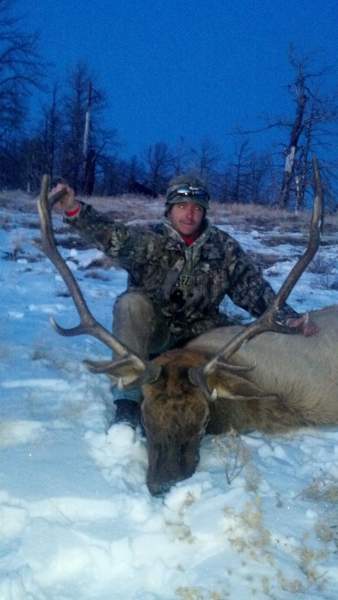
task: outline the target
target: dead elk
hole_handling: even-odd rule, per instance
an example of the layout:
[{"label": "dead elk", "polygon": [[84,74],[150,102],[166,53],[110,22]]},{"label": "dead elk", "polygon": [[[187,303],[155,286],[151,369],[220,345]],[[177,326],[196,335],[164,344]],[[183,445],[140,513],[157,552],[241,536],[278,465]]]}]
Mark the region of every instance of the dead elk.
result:
[{"label": "dead elk", "polygon": [[107,374],[116,385],[123,386],[138,383],[143,391],[142,416],[147,437],[148,461],[147,485],[152,494],[162,493],[175,483],[192,475],[198,465],[200,441],[205,433],[226,433],[231,427],[240,432],[255,429],[268,432],[284,431],[304,425],[338,424],[338,305],[310,314],[321,330],[313,339],[297,335],[280,335],[293,332],[278,322],[278,312],[318,248],[322,198],[318,168],[315,161],[316,194],[308,248],[287,277],[270,309],[261,317],[245,328],[228,327],[212,330],[189,343],[185,348],[168,352],[147,363],[123,345],[95,320],[90,312],[74,277],[56,248],[51,221],[51,207],[56,198],[48,199],[48,178],[44,176],[39,204],[43,248],[60,273],[68,287],[80,317],[80,324],[67,331],[54,322],[54,326],[61,335],[87,334],[97,338],[115,352],[116,359],[98,362],[86,361],[87,366],[94,372]]}]

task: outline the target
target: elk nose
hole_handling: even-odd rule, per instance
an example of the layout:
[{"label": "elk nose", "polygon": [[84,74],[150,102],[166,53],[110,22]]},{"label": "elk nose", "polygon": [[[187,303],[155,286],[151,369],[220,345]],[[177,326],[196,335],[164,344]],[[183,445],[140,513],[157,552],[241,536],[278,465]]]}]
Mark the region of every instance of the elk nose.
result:
[{"label": "elk nose", "polygon": [[148,482],[147,485],[150,492],[153,496],[159,497],[164,495],[170,491],[170,489],[175,482],[173,481],[171,482]]}]

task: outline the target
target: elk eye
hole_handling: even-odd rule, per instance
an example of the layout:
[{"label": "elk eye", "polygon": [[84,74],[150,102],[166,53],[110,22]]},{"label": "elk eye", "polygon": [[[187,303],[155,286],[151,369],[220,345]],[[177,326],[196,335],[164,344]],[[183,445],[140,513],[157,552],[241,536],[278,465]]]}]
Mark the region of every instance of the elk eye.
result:
[{"label": "elk eye", "polygon": [[199,375],[198,369],[194,368],[189,368],[188,373],[188,377],[191,384],[195,387],[199,386],[199,379],[198,375]]}]

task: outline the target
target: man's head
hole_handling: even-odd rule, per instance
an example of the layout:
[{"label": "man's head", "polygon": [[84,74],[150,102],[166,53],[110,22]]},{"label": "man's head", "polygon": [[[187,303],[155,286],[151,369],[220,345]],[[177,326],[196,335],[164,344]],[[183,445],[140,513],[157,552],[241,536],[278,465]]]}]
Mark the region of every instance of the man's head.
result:
[{"label": "man's head", "polygon": [[188,175],[180,175],[172,179],[169,183],[166,195],[166,202],[165,206],[167,215],[172,205],[178,203],[189,202],[193,202],[197,204],[207,211],[210,197],[206,186],[202,180],[195,176],[187,174]]},{"label": "man's head", "polygon": [[197,234],[201,228],[205,215],[209,205],[209,194],[205,185],[199,178],[189,175],[181,175],[171,180],[169,184],[166,196],[165,213],[168,218],[176,230],[183,236],[192,236]]}]

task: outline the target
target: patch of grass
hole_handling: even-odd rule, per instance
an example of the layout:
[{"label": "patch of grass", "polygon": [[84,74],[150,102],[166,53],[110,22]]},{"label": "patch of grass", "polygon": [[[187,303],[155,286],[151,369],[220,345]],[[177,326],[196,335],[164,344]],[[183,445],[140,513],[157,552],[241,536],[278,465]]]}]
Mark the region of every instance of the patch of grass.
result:
[{"label": "patch of grass", "polygon": [[293,594],[297,593],[301,594],[300,593],[304,594],[306,590],[305,587],[300,580],[296,579],[289,579],[279,570],[277,573],[277,579],[280,586],[282,590],[286,591]]},{"label": "patch of grass", "polygon": [[230,485],[242,472],[248,464],[251,459],[251,454],[249,448],[245,443],[242,437],[234,430],[230,430],[226,436],[217,436],[213,439],[213,443],[224,465],[226,481]]},{"label": "patch of grass", "polygon": [[317,538],[321,541],[325,543],[327,543],[331,542],[334,538],[334,533],[332,529],[332,527],[328,526],[327,523],[322,520],[320,520],[316,523],[315,528],[315,530]]},{"label": "patch of grass", "polygon": [[230,595],[225,592],[220,593],[216,591],[210,591],[212,592],[205,591],[201,588],[195,587],[178,587],[175,592],[178,598],[182,600],[225,600]]},{"label": "patch of grass", "polygon": [[300,559],[299,566],[301,570],[306,576],[308,581],[311,586],[315,585],[318,590],[323,588],[325,584],[326,580],[325,575],[319,573],[317,563],[327,557],[327,553],[322,550],[315,550],[304,545],[299,550],[299,557]]},{"label": "patch of grass", "polygon": [[334,504],[338,503],[338,481],[333,478],[327,478],[317,478],[312,481],[310,485],[305,488],[302,493],[302,497],[305,499],[317,501],[334,503]]}]

